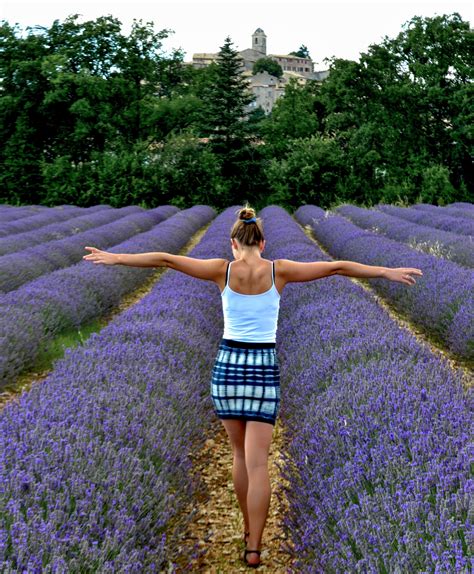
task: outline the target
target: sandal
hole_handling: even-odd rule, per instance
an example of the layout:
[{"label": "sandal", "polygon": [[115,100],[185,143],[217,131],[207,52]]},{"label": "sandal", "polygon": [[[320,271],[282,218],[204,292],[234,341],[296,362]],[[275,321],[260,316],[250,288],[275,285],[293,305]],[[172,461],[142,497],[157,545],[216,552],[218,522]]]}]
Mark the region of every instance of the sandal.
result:
[{"label": "sandal", "polygon": [[257,564],[251,564],[246,561],[247,554],[254,553],[258,554],[259,557],[261,553],[261,551],[257,550],[246,549],[244,553],[244,560],[246,564],[248,567],[257,568],[260,566],[260,562]]}]

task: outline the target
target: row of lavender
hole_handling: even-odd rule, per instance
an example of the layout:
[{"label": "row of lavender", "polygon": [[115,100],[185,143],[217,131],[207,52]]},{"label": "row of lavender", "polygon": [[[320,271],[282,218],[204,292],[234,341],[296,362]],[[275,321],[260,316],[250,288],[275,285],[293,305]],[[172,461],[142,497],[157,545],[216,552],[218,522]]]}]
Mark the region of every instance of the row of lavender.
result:
[{"label": "row of lavender", "polygon": [[[192,513],[182,512],[202,485],[200,478],[193,472],[189,454],[202,446],[212,407],[207,389],[222,327],[219,291],[217,286],[169,269],[146,297],[118,317],[98,334],[93,335],[84,346],[68,352],[45,381],[20,398],[19,404],[8,404],[0,416],[0,570],[6,574],[17,572],[41,573],[92,572],[111,573],[174,572],[172,557],[194,550],[184,548],[182,537]],[[190,254],[197,257],[231,257],[228,238],[236,210],[228,209],[214,220],[198,246]],[[119,273],[120,268],[113,266],[111,273]],[[175,227],[170,234],[179,234],[179,227]]]},{"label": "row of lavender", "polygon": [[99,205],[88,208],[84,208],[68,205],[60,209],[58,208],[45,209],[37,213],[33,213],[29,216],[16,219],[11,217],[10,213],[6,213],[0,223],[0,237],[5,237],[14,234],[40,228],[51,223],[56,222],[66,221],[71,218],[105,209],[107,209],[107,206]]},{"label": "row of lavender", "polygon": [[[69,328],[78,328],[88,321],[102,315],[117,305],[123,296],[139,286],[154,272],[153,268],[116,267],[91,265],[88,261],[82,260],[75,265],[46,274],[14,291],[0,296],[0,386],[5,384],[31,364],[49,341],[62,331]],[[109,251],[122,253],[156,251],[178,252],[196,231],[215,216],[215,211],[207,206],[196,206],[179,212],[146,232],[134,235],[126,241],[113,246]],[[155,209],[157,213],[150,216],[161,220],[170,214],[169,206]],[[88,243],[79,243],[74,247],[82,256],[87,253],[83,247]],[[121,234],[120,221],[110,225],[118,225],[116,240]],[[130,236],[130,229],[126,236]]]},{"label": "row of lavender", "polygon": [[306,205],[299,208],[295,214],[298,221],[304,225],[310,225],[314,235],[334,258],[354,260],[365,264],[392,267],[405,267],[420,268],[423,272],[423,277],[417,278],[417,284],[408,291],[402,283],[388,282],[383,279],[368,279],[369,283],[379,293],[416,324],[435,337],[451,351],[470,361],[474,359],[474,270],[461,267],[455,263],[413,249],[404,244],[360,228],[343,217],[325,212],[317,206]]},{"label": "row of lavender", "polygon": [[450,204],[447,205],[447,207],[454,207],[458,208],[459,207],[464,209],[465,208],[469,209],[470,211],[474,212],[474,203],[464,202],[460,201],[462,202],[454,202]]},{"label": "row of lavender", "polygon": [[445,258],[466,267],[474,267],[474,221],[472,222],[473,232],[472,236],[468,236],[446,231],[417,223],[410,222],[380,211],[366,209],[351,205],[344,205],[336,208],[336,212],[344,216],[360,227],[379,233],[392,239],[406,243],[411,247],[433,255]]},{"label": "row of lavender", "polygon": [[[171,204],[147,211],[136,207],[123,208],[118,220],[114,212],[110,211],[109,222],[66,238],[49,241],[0,257],[0,293],[6,293],[14,290],[34,279],[40,277],[57,269],[68,267],[81,260],[84,253],[84,245],[93,245],[101,249],[105,249],[134,235],[148,230],[179,210]],[[96,220],[95,213],[88,216]]]},{"label": "row of lavender", "polygon": [[[307,573],[338,572],[380,573],[385,572],[468,572],[468,544],[473,541],[468,522],[469,460],[467,451],[473,399],[464,394],[461,374],[451,371],[448,364],[435,356],[408,331],[400,328],[366,291],[345,277],[335,276],[305,284],[293,284],[286,287],[282,300],[277,345],[282,371],[282,402],[281,415],[284,426],[284,476],[290,482],[286,492],[290,509],[284,519],[287,532],[293,542],[296,561],[294,571]],[[266,233],[268,257],[310,261],[328,259],[281,208],[269,207],[262,210]],[[407,295],[414,287],[402,286]]]},{"label": "row of lavender", "polygon": [[435,216],[442,215],[452,215],[456,217],[467,218],[472,220],[474,217],[474,211],[473,204],[466,203],[460,202],[460,203],[444,206],[445,207],[421,203],[413,205],[412,208]]},{"label": "row of lavender", "polygon": [[64,221],[50,223],[39,228],[12,234],[0,238],[0,256],[20,251],[39,244],[65,238],[69,236],[78,234],[89,229],[106,224],[132,213],[144,213],[145,209],[135,206],[116,209],[99,209],[76,216]]},{"label": "row of lavender", "polygon": [[[17,207],[6,204],[0,204],[0,224],[17,220],[37,214],[42,211],[46,211],[51,208],[45,206],[35,205],[31,205],[27,206]],[[58,210],[58,207],[53,209]]]},{"label": "row of lavender", "polygon": [[[385,213],[419,224],[428,226],[449,232],[464,235],[474,236],[474,220],[467,217],[461,217],[458,215],[452,215],[452,211],[430,212],[412,207],[407,208],[384,204],[377,204],[376,208]],[[461,213],[465,214],[466,210]]]}]

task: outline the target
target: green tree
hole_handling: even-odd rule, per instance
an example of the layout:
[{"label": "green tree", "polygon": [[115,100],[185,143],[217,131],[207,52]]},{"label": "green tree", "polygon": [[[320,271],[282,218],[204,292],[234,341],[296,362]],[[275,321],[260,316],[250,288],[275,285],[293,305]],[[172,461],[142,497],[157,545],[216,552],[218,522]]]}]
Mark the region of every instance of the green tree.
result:
[{"label": "green tree", "polygon": [[253,67],[252,71],[254,75],[260,72],[265,71],[274,76],[280,79],[283,75],[283,70],[279,63],[271,58],[264,57],[266,58],[261,58],[256,61]]},{"label": "green tree", "polygon": [[387,39],[385,43],[399,59],[399,68],[404,77],[409,79],[417,93],[417,111],[421,124],[418,133],[418,141],[421,136],[429,158],[426,166],[436,163],[447,166],[452,177],[458,188],[464,185],[472,189],[474,185],[473,173],[471,164],[473,139],[472,122],[473,117],[472,106],[466,103],[472,99],[472,78],[474,74],[474,35],[468,21],[463,21],[458,13],[427,18],[416,16],[404,25],[399,35],[392,41]]},{"label": "green tree", "polygon": [[202,98],[205,103],[202,113],[200,126],[202,135],[209,138],[209,144],[212,151],[218,156],[221,163],[221,173],[223,178],[227,183],[227,189],[223,190],[222,195],[216,199],[219,205],[227,205],[232,202],[241,201],[249,192],[249,180],[245,177],[247,163],[254,157],[256,152],[251,149],[255,138],[254,123],[248,121],[250,105],[256,98],[249,91],[248,82],[242,74],[242,60],[237,51],[233,48],[231,38],[227,37],[219,53],[217,61],[209,67],[210,81],[205,87],[202,94]]},{"label": "green tree", "polygon": [[304,45],[302,44],[298,50],[299,51],[296,51],[290,52],[290,55],[292,55],[303,58],[310,58],[310,56],[308,48]]},{"label": "green tree", "polygon": [[285,89],[284,95],[277,100],[268,119],[264,121],[262,129],[269,154],[278,158],[285,154],[292,146],[292,140],[309,137],[321,131],[324,114],[324,109],[319,96],[319,85],[315,82],[309,81],[303,86],[299,85],[297,79],[291,78]]},{"label": "green tree", "polygon": [[[62,174],[68,165],[73,172],[70,178],[77,179],[76,165],[87,163],[98,154],[112,152],[122,156],[122,149],[129,150],[133,157],[136,143],[155,137],[157,133],[163,137],[174,128],[186,125],[180,118],[172,125],[172,115],[162,129],[156,127],[157,103],[179,92],[182,83],[189,75],[180,52],[174,51],[170,57],[162,52],[162,40],[168,36],[168,30],[154,32],[152,23],[143,24],[135,20],[128,36],[121,34],[121,23],[111,16],[101,17],[94,21],[79,22],[75,14],[62,22],[56,20],[50,28],[28,28],[26,37],[17,26],[13,27],[4,22],[0,28],[0,76],[2,80],[0,99],[0,160],[3,168],[0,175],[0,199],[4,201],[40,203],[45,195],[43,174],[47,168],[49,181],[52,175],[48,165],[56,166]],[[183,115],[200,102],[195,98],[181,107]]]},{"label": "green tree", "polygon": [[315,135],[310,137],[294,140],[287,156],[280,160],[272,159],[268,171],[268,177],[272,192],[268,201],[280,204],[292,210],[306,203],[313,203],[327,209],[334,203],[338,203],[344,199],[344,194],[339,194],[339,183],[344,180],[347,174],[344,167],[344,159],[340,148],[335,139],[319,135]]},{"label": "green tree", "polygon": [[449,171],[445,166],[437,165],[431,165],[423,170],[423,177],[420,196],[417,198],[417,202],[434,203],[441,205],[445,205],[455,200],[455,190],[452,185],[449,178]]},{"label": "green tree", "polygon": [[47,89],[47,82],[42,73],[41,62],[48,52],[41,37],[31,34],[24,38],[20,37],[21,31],[18,25],[12,26],[3,21],[0,30],[0,76],[1,80],[0,105],[0,201],[14,203],[25,201],[29,203],[40,203],[42,181],[40,163],[45,138],[44,121],[42,110],[44,95]]},{"label": "green tree", "polygon": [[468,188],[473,182],[468,167],[468,151],[472,145],[472,110],[468,105],[468,93],[472,88],[467,81],[470,71],[468,62],[473,60],[470,26],[455,15],[423,19],[416,17],[406,24],[403,31],[394,39],[385,38],[380,45],[371,45],[366,53],[362,53],[359,62],[337,59],[331,61],[329,77],[321,85],[321,100],[325,108],[324,133],[335,136],[345,154],[351,176],[345,182],[356,198],[369,204],[381,196],[396,196],[398,185],[402,197],[414,201],[423,184],[425,169],[434,164],[445,165],[458,189]]}]

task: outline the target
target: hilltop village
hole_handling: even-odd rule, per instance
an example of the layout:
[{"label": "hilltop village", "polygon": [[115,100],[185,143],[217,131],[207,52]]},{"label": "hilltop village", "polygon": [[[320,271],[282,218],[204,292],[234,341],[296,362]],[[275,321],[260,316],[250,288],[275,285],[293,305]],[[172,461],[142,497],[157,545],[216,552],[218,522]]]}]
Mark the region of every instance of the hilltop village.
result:
[{"label": "hilltop village", "polygon": [[[329,71],[314,71],[314,61],[309,57],[301,57],[290,54],[267,54],[267,36],[261,28],[257,28],[251,37],[252,47],[238,52],[242,59],[242,74],[248,78],[249,88],[256,98],[252,104],[254,108],[260,107],[268,114],[272,109],[277,99],[284,94],[285,86],[294,77],[299,83],[304,84],[309,80],[321,81],[328,76]],[[253,69],[255,63],[262,58],[268,58],[273,60],[281,66],[284,74],[280,78],[265,71],[254,74]],[[218,53],[194,53],[191,64],[197,68],[205,67],[218,59]]]}]

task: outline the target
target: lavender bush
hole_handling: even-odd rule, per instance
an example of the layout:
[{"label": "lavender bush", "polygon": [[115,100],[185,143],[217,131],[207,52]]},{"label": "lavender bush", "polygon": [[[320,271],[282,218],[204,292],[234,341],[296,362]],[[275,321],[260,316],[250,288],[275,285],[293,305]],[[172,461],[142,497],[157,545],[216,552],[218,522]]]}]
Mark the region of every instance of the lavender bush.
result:
[{"label": "lavender bush", "polygon": [[[78,328],[83,324],[117,306],[123,296],[139,286],[154,272],[154,268],[143,268],[94,265],[83,260],[78,264],[43,276],[10,293],[0,296],[0,385],[7,383],[22,370],[31,365],[46,343],[59,333],[71,327]],[[109,251],[122,253],[156,251],[178,252],[196,231],[214,217],[214,210],[206,206],[196,206],[177,214],[148,231],[112,247]],[[82,243],[77,246],[83,255],[87,254]]]},{"label": "lavender bush", "polygon": [[39,244],[68,237],[93,228],[107,224],[133,213],[144,213],[145,209],[135,206],[130,206],[125,208],[115,209],[102,209],[72,218],[66,221],[47,225],[42,228],[15,234],[6,237],[0,238],[0,256],[6,254],[20,251]]},{"label": "lavender bush", "polygon": [[389,267],[409,267],[420,268],[423,272],[423,276],[418,278],[415,286],[408,291],[402,283],[389,282],[383,279],[368,279],[369,284],[398,310],[453,352],[470,361],[474,359],[474,341],[470,333],[464,333],[465,339],[461,346],[458,341],[453,345],[453,333],[456,329],[456,321],[463,320],[457,313],[464,312],[470,317],[474,306],[474,271],[461,267],[455,263],[414,250],[403,244],[360,228],[339,215],[325,214],[320,208],[308,205],[299,208],[295,214],[297,220],[301,223],[310,225],[315,236],[334,258],[352,260],[371,265],[377,265]]},{"label": "lavender bush", "polygon": [[43,211],[50,209],[44,206],[27,206],[17,207],[4,204],[0,204],[0,224],[11,222],[22,218],[31,216]]},{"label": "lavender bush", "polygon": [[474,211],[474,205],[473,203],[465,202],[454,202],[452,203],[447,205],[447,207],[452,207],[464,209],[467,209],[471,211]]},{"label": "lavender bush", "polygon": [[399,207],[391,205],[380,204],[375,207],[381,211],[390,215],[402,218],[402,219],[428,226],[463,235],[467,235],[474,236],[474,221],[467,219],[441,213],[429,213],[425,211],[417,209]]},{"label": "lavender bush", "polygon": [[411,247],[439,257],[445,258],[467,267],[474,267],[474,234],[470,237],[463,236],[424,225],[404,221],[387,213],[383,213],[350,205],[344,205],[337,208],[336,212],[344,216],[360,227],[379,233],[392,239],[406,243]]},{"label": "lavender bush", "polygon": [[[46,380],[21,396],[18,402],[8,404],[0,416],[0,571],[5,572],[51,573],[88,572],[113,573],[174,572],[173,559],[178,554],[182,560],[195,549],[187,547],[182,535],[191,516],[189,502],[202,486],[201,478],[193,470],[189,454],[202,446],[212,407],[208,388],[214,359],[222,329],[222,314],[219,290],[215,284],[198,280],[169,269],[149,294],[88,340],[85,345],[67,353]],[[228,237],[236,211],[232,207],[215,219],[199,244],[190,254],[196,257],[231,257]]]},{"label": "lavender bush", "polygon": [[[281,414],[284,431],[283,475],[290,484],[285,490],[290,509],[284,518],[285,529],[293,542],[296,562],[293,571],[319,574],[348,572],[365,574],[431,572],[438,574],[469,573],[469,546],[474,539],[468,516],[469,493],[473,485],[469,472],[469,429],[472,419],[472,391],[464,391],[461,373],[450,369],[448,362],[434,355],[407,330],[401,329],[364,289],[341,275],[316,281],[287,285],[282,295],[277,345],[281,367],[282,395]],[[300,261],[324,261],[328,259],[281,208],[269,207],[262,211],[267,242],[266,255],[269,259],[288,258]],[[417,288],[403,285],[406,294]]]},{"label": "lavender bush", "polygon": [[65,206],[62,208],[52,208],[18,220],[9,222],[2,222],[0,225],[0,237],[4,237],[15,233],[19,233],[36,229],[54,222],[64,221],[73,217],[90,212],[90,211],[94,212],[95,206],[91,208],[84,208],[72,206]]},{"label": "lavender bush", "polygon": [[444,207],[427,204],[420,203],[412,206],[414,209],[426,212],[433,215],[443,214],[450,215],[463,218],[474,219],[474,212],[469,208],[450,207],[448,206]]},{"label": "lavender bush", "polygon": [[147,211],[137,207],[124,208],[128,214],[120,219],[77,234],[73,236],[44,243],[7,255],[0,257],[0,293],[6,293],[14,290],[38,277],[45,275],[55,270],[70,266],[81,260],[84,253],[84,245],[93,245],[103,249],[125,240],[138,233],[145,232],[179,210],[175,206],[166,205]]}]

